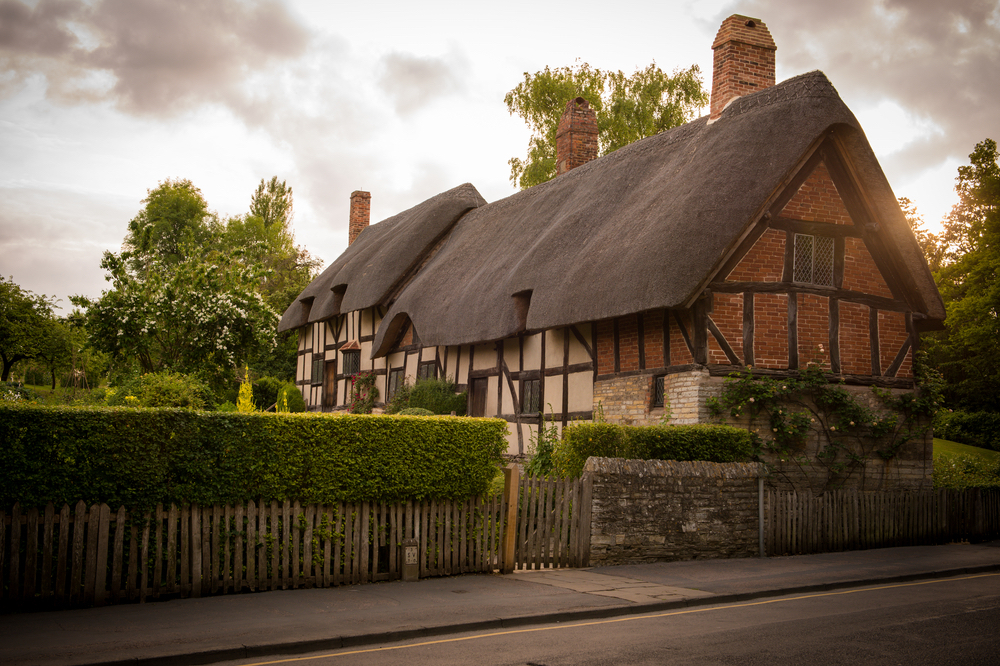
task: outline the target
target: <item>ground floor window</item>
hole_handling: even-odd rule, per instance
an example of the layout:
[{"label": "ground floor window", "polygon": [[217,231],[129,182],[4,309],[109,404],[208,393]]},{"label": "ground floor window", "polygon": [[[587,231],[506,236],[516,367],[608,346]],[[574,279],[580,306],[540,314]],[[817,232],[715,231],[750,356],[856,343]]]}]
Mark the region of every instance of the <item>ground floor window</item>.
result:
[{"label": "ground floor window", "polygon": [[653,392],[652,407],[664,407],[665,399],[665,376],[659,376],[654,378],[653,387]]},{"label": "ground floor window", "polygon": [[324,359],[320,357],[314,356],[312,361],[311,380],[311,385],[321,385],[323,382]]},{"label": "ground floor window", "polygon": [[522,380],[521,391],[521,409],[522,413],[536,413],[540,412],[541,408],[540,383],[539,379]]},{"label": "ground floor window", "polygon": [[398,390],[403,386],[405,377],[403,368],[390,370],[388,376],[386,402],[391,401]]},{"label": "ground floor window", "polygon": [[429,379],[433,379],[437,377],[437,363],[434,361],[428,361],[426,362],[422,362],[418,367],[417,380]]}]

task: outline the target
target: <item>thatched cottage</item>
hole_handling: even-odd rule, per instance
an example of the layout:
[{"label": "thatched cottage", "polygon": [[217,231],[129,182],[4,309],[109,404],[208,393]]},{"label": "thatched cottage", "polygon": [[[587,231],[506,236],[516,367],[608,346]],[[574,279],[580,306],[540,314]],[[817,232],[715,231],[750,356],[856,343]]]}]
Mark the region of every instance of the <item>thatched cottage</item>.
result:
[{"label": "thatched cottage", "polygon": [[502,417],[511,424],[510,453],[523,453],[542,411],[553,412],[559,422],[591,418],[598,405],[607,421],[657,422],[667,401],[675,423],[707,421],[704,400],[734,368],[748,365],[770,374],[793,373],[813,361],[847,384],[913,387],[912,363],[920,332],[939,327],[946,313],[928,267],[860,125],[823,73],[811,72],[775,85],[774,42],[763,22],[736,15],[724,21],[716,39],[710,115],[596,158],[596,124],[585,100],[572,100],[560,126],[558,178],[489,204],[467,183],[368,227],[368,193],[352,194],[350,246],[284,313],[279,329],[300,331],[298,382],[312,410],[344,408],[354,372],[374,368],[383,399],[406,377],[447,376],[469,390],[469,414]]}]

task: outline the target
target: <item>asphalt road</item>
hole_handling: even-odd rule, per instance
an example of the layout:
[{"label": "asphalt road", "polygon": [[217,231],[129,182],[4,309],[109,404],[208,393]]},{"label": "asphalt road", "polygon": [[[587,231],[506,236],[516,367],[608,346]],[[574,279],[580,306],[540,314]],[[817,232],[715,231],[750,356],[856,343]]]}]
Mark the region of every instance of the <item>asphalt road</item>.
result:
[{"label": "asphalt road", "polygon": [[295,664],[322,666],[335,664],[394,665],[453,664],[554,666],[568,664],[717,664],[736,665],[877,664],[978,666],[1000,664],[1000,574],[987,574],[815,593],[582,622],[533,626],[517,629],[453,635],[431,640],[422,640],[270,659],[250,659],[226,663],[234,665]]}]

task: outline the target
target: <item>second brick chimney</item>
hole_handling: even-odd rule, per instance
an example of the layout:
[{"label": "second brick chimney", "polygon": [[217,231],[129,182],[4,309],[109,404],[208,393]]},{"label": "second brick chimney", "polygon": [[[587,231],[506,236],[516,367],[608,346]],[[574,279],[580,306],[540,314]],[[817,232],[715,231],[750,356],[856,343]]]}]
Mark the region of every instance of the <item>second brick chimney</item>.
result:
[{"label": "second brick chimney", "polygon": [[369,226],[370,220],[370,202],[371,196],[369,192],[363,191],[354,191],[351,195],[351,199],[349,225],[349,245],[353,243],[363,230]]},{"label": "second brick chimney", "polygon": [[598,156],[598,130],[596,114],[584,98],[578,97],[569,101],[558,125],[556,141],[557,157],[557,176],[594,159]]},{"label": "second brick chimney", "polygon": [[710,107],[710,121],[717,119],[728,102],[735,98],[775,85],[775,57],[776,45],[766,25],[761,20],[739,15],[732,15],[723,21],[713,44],[714,56],[713,77]]}]

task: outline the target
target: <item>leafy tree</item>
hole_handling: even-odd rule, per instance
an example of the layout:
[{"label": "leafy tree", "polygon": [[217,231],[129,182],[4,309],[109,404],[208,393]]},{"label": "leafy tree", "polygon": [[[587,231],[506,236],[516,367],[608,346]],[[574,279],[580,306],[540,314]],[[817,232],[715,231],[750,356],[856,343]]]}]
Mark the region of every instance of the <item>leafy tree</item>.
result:
[{"label": "leafy tree", "polygon": [[970,156],[970,165],[959,167],[956,188],[960,199],[944,222],[944,241],[947,245],[942,266],[937,273],[937,282],[947,309],[946,332],[929,340],[930,360],[939,367],[948,382],[947,397],[954,406],[972,411],[1000,412],[1000,169],[997,145],[991,138],[978,143]]},{"label": "leafy tree", "polygon": [[56,389],[57,374],[69,370],[72,364],[74,348],[78,341],[74,339],[74,332],[67,321],[60,319],[50,319],[40,334],[36,358],[43,363],[51,378],[51,389]]},{"label": "leafy tree", "polygon": [[5,279],[0,275],[0,360],[2,360],[2,370],[0,381],[8,381],[11,370],[18,361],[37,357],[42,348],[53,320],[52,309],[54,305],[54,299],[25,290],[14,282],[12,277]]},{"label": "leafy tree", "polygon": [[250,215],[261,219],[266,227],[277,225],[286,231],[293,213],[293,203],[292,188],[286,185],[285,181],[279,182],[276,175],[271,180],[266,182],[262,179],[251,200]]},{"label": "leafy tree", "polygon": [[653,63],[629,76],[620,71],[613,72],[592,68],[586,62],[573,67],[547,68],[534,74],[524,73],[524,80],[504,96],[509,113],[519,115],[533,132],[525,159],[513,158],[508,162],[511,168],[510,180],[524,189],[554,178],[556,174],[556,135],[559,121],[568,101],[578,96],[584,97],[596,111],[600,154],[604,155],[637,140],[682,124],[694,118],[699,108],[708,103],[708,95],[703,91],[699,66],[694,65],[684,71],[679,69],[668,75]]},{"label": "leafy tree", "polygon": [[133,263],[133,270],[138,270],[157,259],[171,263],[177,263],[183,259],[187,249],[200,248],[209,242],[216,231],[217,223],[199,189],[186,179],[168,180],[159,183],[157,188],[147,191],[147,196],[143,201],[144,207],[129,223],[123,246]]},{"label": "leafy tree", "polygon": [[943,234],[935,234],[928,231],[925,227],[925,222],[922,215],[918,212],[915,203],[905,197],[899,197],[898,201],[908,224],[918,243],[932,272],[939,271],[945,261],[947,250],[947,245]]}]

